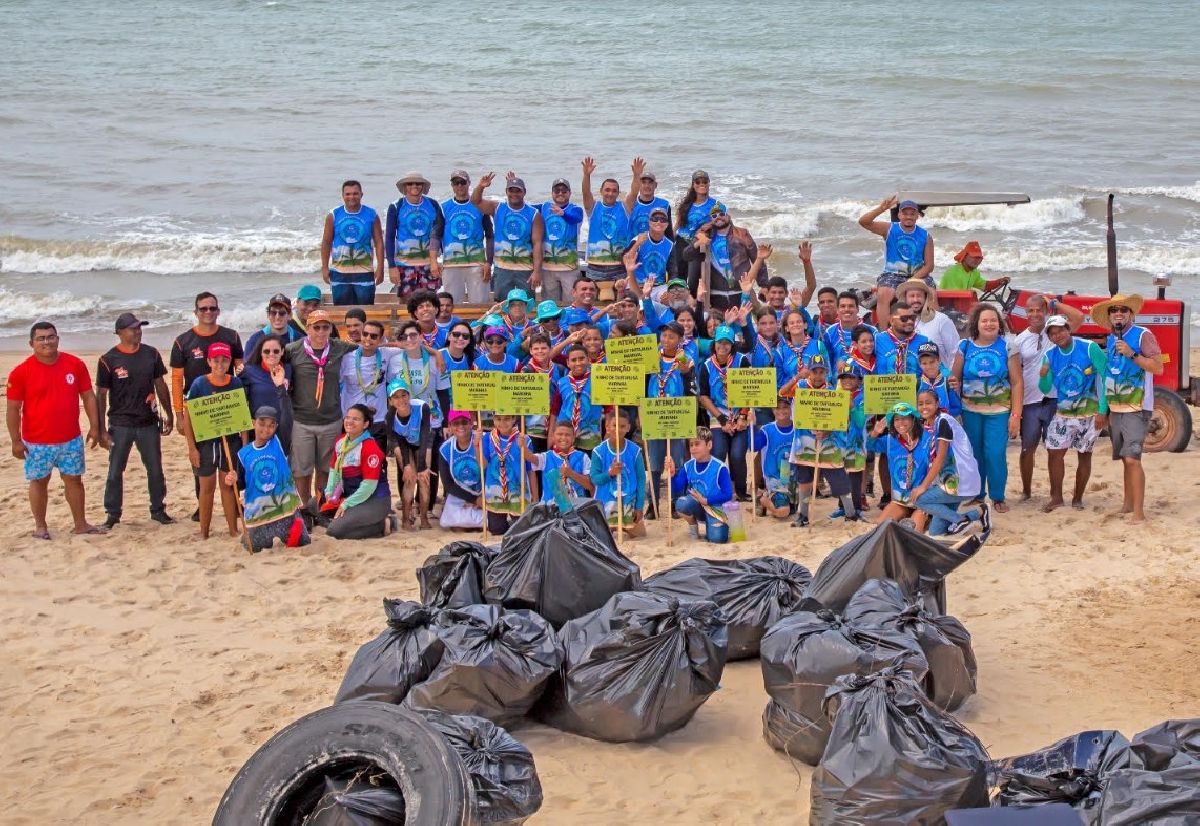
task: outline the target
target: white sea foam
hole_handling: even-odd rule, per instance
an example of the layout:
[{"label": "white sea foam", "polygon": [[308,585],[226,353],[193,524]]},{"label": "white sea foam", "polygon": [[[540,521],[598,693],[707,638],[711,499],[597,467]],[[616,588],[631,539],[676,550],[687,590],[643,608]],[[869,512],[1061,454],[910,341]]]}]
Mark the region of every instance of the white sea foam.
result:
[{"label": "white sea foam", "polygon": [[[1106,249],[1102,242],[1088,245],[1057,246],[993,244],[986,249],[985,277],[995,277],[1000,274],[1036,272],[1071,271],[1107,267]],[[1200,275],[1200,246],[1149,242],[1122,242],[1118,248],[1118,264],[1121,269],[1155,273],[1163,272],[1181,275]],[[959,250],[938,247],[934,259],[948,265]]]},{"label": "white sea foam", "polygon": [[109,240],[40,240],[10,236],[0,238],[0,272],[47,274],[113,270],[171,275],[212,272],[276,272],[293,274],[312,273],[318,270],[317,245],[319,234],[277,229],[264,229],[239,233],[196,233],[173,235],[142,232],[124,232]]},{"label": "white sea foam", "polygon": [[1117,193],[1131,195],[1143,195],[1156,196],[1200,202],[1200,180],[1189,186],[1160,186],[1117,188],[1111,190]]}]

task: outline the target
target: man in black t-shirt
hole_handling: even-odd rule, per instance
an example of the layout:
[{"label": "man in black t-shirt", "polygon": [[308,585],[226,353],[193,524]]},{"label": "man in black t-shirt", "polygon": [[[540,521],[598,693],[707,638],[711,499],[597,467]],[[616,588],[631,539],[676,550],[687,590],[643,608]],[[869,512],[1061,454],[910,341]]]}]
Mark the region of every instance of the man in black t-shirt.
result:
[{"label": "man in black t-shirt", "polygon": [[100,426],[100,444],[110,450],[104,505],[107,515],[106,526],[111,528],[121,520],[123,500],[123,476],[132,447],[136,445],[147,474],[151,519],[162,524],[175,522],[165,511],[166,488],[161,458],[161,435],[170,433],[175,423],[170,396],[164,377],[167,371],[156,348],[141,343],[142,329],[147,323],[138,319],[131,313],[123,313],[115,321],[115,330],[120,342],[99,358],[96,381]]},{"label": "man in black t-shirt", "polygon": [[[172,406],[177,417],[182,415],[186,395],[195,379],[210,372],[207,357],[209,345],[220,342],[229,345],[233,361],[232,368],[235,373],[240,372],[244,354],[240,337],[237,331],[216,324],[220,312],[219,303],[216,296],[210,292],[201,292],[195,297],[194,310],[197,320],[196,325],[178,336],[173,343],[170,355]],[[197,497],[199,492],[199,479],[193,467],[194,484]],[[199,520],[198,508],[192,515],[193,522]]]}]

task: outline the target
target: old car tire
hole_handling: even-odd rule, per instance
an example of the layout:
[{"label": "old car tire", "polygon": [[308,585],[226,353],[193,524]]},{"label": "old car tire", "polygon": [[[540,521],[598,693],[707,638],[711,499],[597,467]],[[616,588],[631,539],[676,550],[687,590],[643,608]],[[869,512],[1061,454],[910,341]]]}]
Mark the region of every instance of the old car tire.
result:
[{"label": "old car tire", "polygon": [[240,769],[222,798],[213,820],[213,826],[299,826],[323,793],[325,776],[373,766],[395,779],[405,801],[406,823],[418,826],[474,826],[477,822],[477,807],[471,780],[459,756],[438,732],[415,713],[391,704],[355,700],[306,715],[272,736]]}]

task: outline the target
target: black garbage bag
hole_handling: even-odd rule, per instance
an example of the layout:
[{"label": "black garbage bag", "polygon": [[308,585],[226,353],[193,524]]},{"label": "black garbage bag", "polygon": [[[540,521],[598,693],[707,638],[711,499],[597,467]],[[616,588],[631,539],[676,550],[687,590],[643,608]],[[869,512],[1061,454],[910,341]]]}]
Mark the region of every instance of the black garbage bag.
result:
[{"label": "black garbage bag", "polygon": [[552,627],[534,612],[525,610],[507,611],[494,605],[473,605],[439,612],[434,629],[444,646],[442,658],[427,679],[413,686],[404,701],[406,706],[416,709],[425,708],[456,714],[479,715],[501,725],[521,718],[540,697],[547,681],[562,662],[562,652]]},{"label": "black garbage bag", "polygon": [[911,633],[917,640],[929,664],[929,673],[925,682],[932,700],[944,710],[954,711],[976,692],[977,667],[969,633],[956,618],[933,614],[925,608],[923,599],[906,597],[899,585],[893,580],[871,579],[862,585],[848,603],[842,614],[847,621],[863,625],[878,625]]},{"label": "black garbage bag", "polygon": [[445,546],[435,555],[428,557],[416,572],[422,603],[439,608],[453,608],[486,602],[483,595],[485,571],[497,552],[496,548],[471,541],[455,541]]},{"label": "black garbage bag", "polygon": [[1189,764],[1172,766],[1159,771],[1150,771],[1139,769],[1123,769],[1112,772],[1105,779],[1103,789],[1097,806],[1095,823],[1099,826],[1195,826],[1200,823],[1200,761]]},{"label": "black garbage bag", "polygon": [[1200,719],[1168,720],[1134,736],[1130,745],[1130,766],[1108,772],[1103,778],[1102,790],[1096,808],[1096,822],[1102,826],[1123,826],[1135,824],[1155,824],[1163,826],[1193,826],[1200,823]]},{"label": "black garbage bag", "polygon": [[535,714],[540,720],[559,729],[610,742],[651,740],[683,726],[718,687],[726,657],[727,629],[718,607],[712,601],[682,601],[651,592],[640,591],[617,594],[598,610],[566,624],[558,634],[564,649],[564,665],[552,680]]},{"label": "black garbage bag", "polygon": [[346,779],[325,778],[325,791],[312,810],[301,822],[302,826],[403,826],[406,821],[406,809],[403,796],[392,780],[385,775],[381,778],[385,785],[375,786],[357,777]]},{"label": "black garbage bag", "polygon": [[1172,768],[1190,765],[1200,761],[1200,718],[1169,720],[1135,735],[1130,743],[1135,767],[1150,771],[1162,771]]},{"label": "black garbage bag", "polygon": [[1129,766],[1131,757],[1129,741],[1116,730],[1093,730],[1063,738],[1047,748],[1028,754],[994,761],[989,770],[991,776],[990,783],[996,790],[994,804],[1001,806],[1031,806],[1057,802],[1069,804],[1088,822],[1093,818],[1104,777],[1115,770]]},{"label": "black garbage bag", "polygon": [[541,784],[531,752],[504,729],[483,718],[470,715],[452,715],[430,710],[419,711],[432,726],[442,734],[463,760],[476,792],[480,822],[518,826],[540,809],[543,799]]},{"label": "black garbage bag", "polygon": [[412,686],[428,677],[442,657],[443,644],[431,627],[436,612],[416,602],[384,598],[383,602],[388,626],[377,638],[361,646],[354,656],[334,701],[369,700],[393,703],[401,702]]},{"label": "black garbage bag", "polygon": [[975,554],[987,537],[972,536],[960,547],[951,547],[888,519],[869,533],[857,537],[832,552],[822,561],[805,593],[801,607],[810,610],[820,607],[841,611],[858,588],[868,579],[891,579],[898,582],[906,595],[924,595],[927,609],[936,614],[944,614],[946,609],[944,577]]},{"label": "black garbage bag", "polygon": [[875,826],[882,823],[941,824],[948,810],[987,806],[987,753],[980,741],[952,717],[936,707],[909,675],[892,667],[873,675],[842,675],[828,693],[826,711],[833,721],[829,742],[811,781],[810,826]]},{"label": "black garbage bag", "polygon": [[552,503],[540,503],[532,507],[512,525],[503,538],[500,551],[487,569],[484,594],[488,602],[510,608],[527,608],[537,612],[557,628],[567,621],[599,608],[615,593],[641,588],[638,566],[617,550],[599,502],[587,499],[576,510],[563,513]]},{"label": "black garbage bag", "polygon": [[928,670],[928,664],[915,638],[910,633],[880,627],[856,626],[831,611],[793,613],[772,626],[762,640],[760,658],[765,687],[771,698],[790,714],[764,712],[765,735],[770,745],[786,744],[785,753],[810,765],[816,765],[824,749],[830,730],[830,722],[823,710],[826,691],[842,674],[867,675],[892,665],[908,669],[918,682],[924,680]]},{"label": "black garbage bag", "polygon": [[712,560],[692,558],[644,580],[644,587],[649,590],[687,600],[710,599],[716,603],[727,621],[729,642],[727,657],[728,661],[758,657],[760,640],[767,629],[785,615],[796,610],[804,589],[813,577],[806,567],[775,555],[739,560]]}]

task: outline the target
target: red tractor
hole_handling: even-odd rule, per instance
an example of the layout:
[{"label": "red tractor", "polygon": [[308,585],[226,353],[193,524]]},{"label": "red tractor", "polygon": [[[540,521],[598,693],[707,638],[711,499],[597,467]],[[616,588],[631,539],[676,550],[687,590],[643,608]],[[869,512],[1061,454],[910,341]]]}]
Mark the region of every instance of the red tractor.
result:
[{"label": "red tractor", "polygon": [[[1164,354],[1164,372],[1155,379],[1154,410],[1144,446],[1147,451],[1183,452],[1187,447],[1193,432],[1192,416],[1187,404],[1200,405],[1200,378],[1190,375],[1190,307],[1181,300],[1166,298],[1166,289],[1170,284],[1170,276],[1159,276],[1154,279],[1158,295],[1147,298],[1134,323],[1153,331]],[[972,306],[981,301],[992,302],[1002,309],[1014,334],[1027,327],[1025,305],[1030,297],[1042,291],[1019,290],[1006,285],[977,295],[974,291],[938,291],[940,309],[953,319],[961,331]],[[900,192],[898,198],[915,200],[923,210],[928,207],[1002,203],[1009,205],[1029,202],[1029,195],[1002,193],[964,193]],[[1108,204],[1108,295],[1118,293],[1118,277],[1112,207],[1113,197],[1110,193]],[[1092,306],[1109,296],[1081,295],[1069,291],[1057,298],[1089,315]],[[1076,334],[1104,344],[1109,331],[1089,321],[1090,316]]]}]

